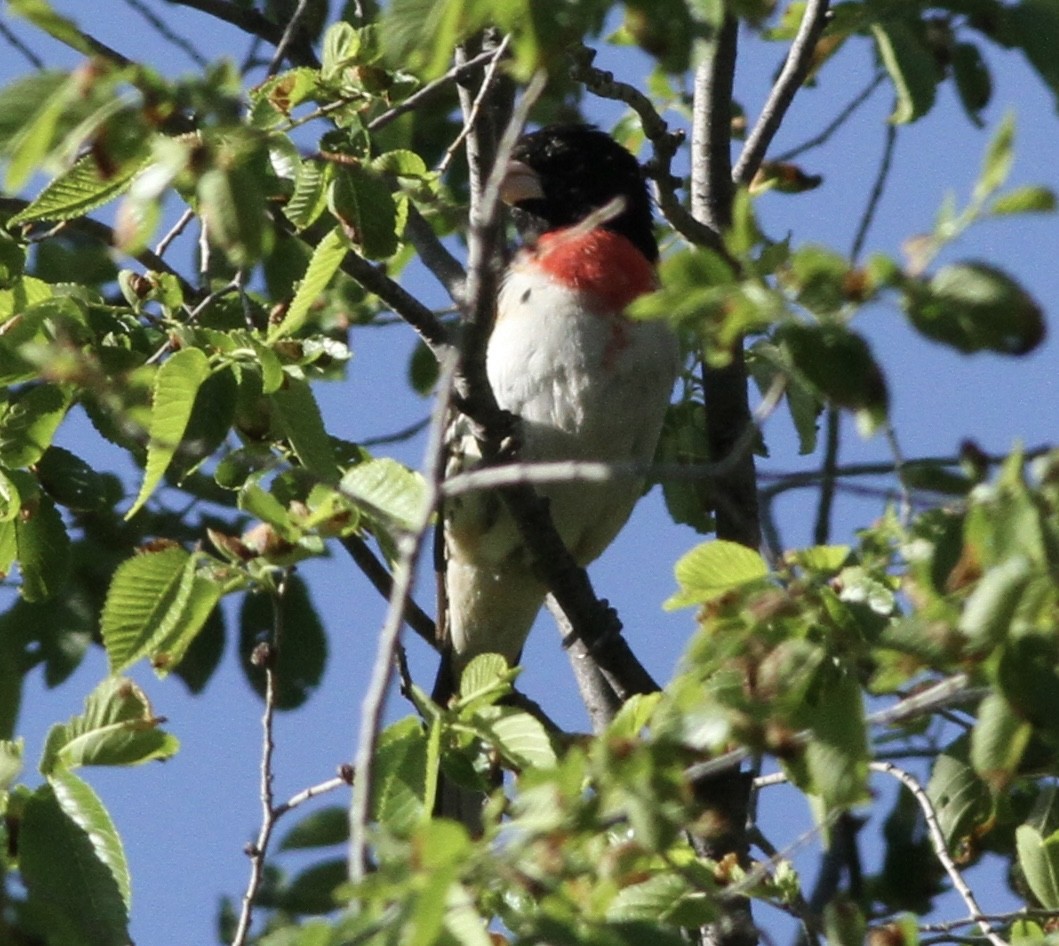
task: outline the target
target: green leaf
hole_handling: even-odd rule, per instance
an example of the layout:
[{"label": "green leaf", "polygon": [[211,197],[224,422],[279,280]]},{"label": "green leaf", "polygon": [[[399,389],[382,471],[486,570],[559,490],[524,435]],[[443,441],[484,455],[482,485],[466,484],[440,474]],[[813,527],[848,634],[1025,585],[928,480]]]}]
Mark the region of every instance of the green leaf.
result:
[{"label": "green leaf", "polygon": [[996,792],[1002,792],[1010,785],[1032,734],[1031,724],[1015,714],[1007,701],[1000,693],[991,693],[982,701],[975,726],[971,733],[970,760],[975,772]]},{"label": "green leaf", "polygon": [[532,768],[541,769],[555,767],[557,759],[555,749],[542,723],[525,711],[497,705],[478,708],[473,721],[504,757],[520,769]]},{"label": "green leaf", "polygon": [[52,445],[47,448],[36,464],[36,474],[43,489],[60,505],[78,512],[98,512],[111,507],[122,498],[121,484],[111,475],[99,473],[86,462],[66,449]]},{"label": "green leaf", "polygon": [[279,850],[297,850],[331,846],[345,843],[349,838],[349,818],[347,806],[330,806],[313,812],[305,817],[286,833],[279,846]]},{"label": "green leaf", "polygon": [[269,396],[277,420],[301,465],[324,482],[334,482],[338,480],[339,472],[333,449],[325,428],[317,403],[307,382],[287,373],[283,385]]},{"label": "green leaf", "polygon": [[997,197],[988,207],[988,213],[995,215],[1009,215],[1027,213],[1050,213],[1055,211],[1057,204],[1056,192],[1044,186],[1026,185],[1014,189]]},{"label": "green leaf", "polygon": [[1059,45],[1059,10],[1053,0],[1022,0],[1018,3],[1001,7],[1002,17],[1000,22],[1003,38],[1021,48],[1031,65],[1059,100],[1059,58],[1054,54]]},{"label": "green leaf", "polygon": [[[688,879],[675,872],[658,872],[646,880],[623,887],[607,907],[607,919],[612,922],[621,923],[640,921],[657,925],[663,928],[673,924],[678,915],[682,926],[687,919],[689,926],[703,926],[717,915],[717,902],[713,896],[701,891],[696,891]],[[698,909],[694,914],[689,912],[689,907],[697,903]]]},{"label": "green leaf", "polygon": [[[22,770],[23,764],[24,739],[13,740],[1,739],[0,744],[0,800]],[[4,806],[0,804],[0,814]]]},{"label": "green leaf", "polygon": [[1018,863],[1033,894],[1044,908],[1051,910],[1059,909],[1059,834],[1054,834],[1044,837],[1036,828],[1024,823],[1017,828],[1015,834]]},{"label": "green leaf", "polygon": [[894,85],[897,101],[889,120],[897,125],[914,121],[926,114],[934,104],[939,73],[933,54],[913,22],[895,18],[872,24],[871,28],[882,61]]},{"label": "green leaf", "polygon": [[31,203],[7,222],[9,226],[45,220],[62,221],[82,216],[112,200],[127,190],[133,178],[144,162],[147,154],[139,154],[125,161],[115,170],[104,173],[94,155],[89,153],[79,158],[68,170],[51,181]]},{"label": "green leaf", "polygon": [[849,558],[851,550],[850,546],[844,545],[819,545],[787,553],[785,559],[818,576],[825,577],[838,572],[846,563]]},{"label": "green leaf", "polygon": [[889,397],[885,378],[868,344],[860,335],[834,323],[809,325],[789,322],[777,330],[776,339],[785,346],[792,363],[807,383],[824,398],[839,406],[863,413],[876,426],[884,420],[888,409]]},{"label": "green leaf", "polygon": [[427,740],[421,721],[416,717],[409,717],[386,728],[380,735],[373,770],[373,817],[398,836],[407,836],[423,820],[430,817],[431,812],[425,809],[424,802],[427,792]]},{"label": "green leaf", "polygon": [[425,500],[425,486],[422,476],[390,458],[378,458],[359,463],[348,469],[342,478],[340,486],[342,494],[351,500],[377,522],[389,529],[414,529],[420,524]]},{"label": "green leaf", "polygon": [[144,479],[137,498],[124,518],[129,519],[138,512],[159,484],[179,448],[192,413],[199,388],[209,376],[210,370],[208,358],[200,349],[188,348],[177,352],[164,362],[155,375],[149,428],[149,439]]},{"label": "green leaf", "polygon": [[18,561],[22,575],[21,595],[27,602],[45,601],[64,588],[68,577],[70,562],[70,540],[60,514],[49,497],[41,494],[35,503],[26,507],[15,523],[15,535]]},{"label": "green leaf", "polygon": [[972,651],[976,653],[986,653],[1006,636],[1022,596],[1032,576],[1031,563],[1024,556],[1015,556],[988,571],[980,581],[968,600],[959,621],[958,630],[965,636]]},{"label": "green leaf", "polygon": [[348,250],[346,240],[340,229],[336,227],[327,233],[313,250],[305,275],[299,283],[293,299],[282,320],[269,330],[269,342],[298,332],[308,322],[312,306],[320,297],[339,268]]},{"label": "green leaf", "polygon": [[327,638],[304,582],[295,574],[287,578],[278,616],[281,638],[277,643],[273,641],[277,618],[272,597],[264,594],[248,594],[244,599],[239,618],[239,652],[243,671],[255,692],[263,698],[265,691],[265,668],[256,666],[250,660],[256,645],[266,641],[274,644],[273,662],[276,683],[275,704],[278,709],[286,710],[298,708],[309,698],[322,679],[327,659]]},{"label": "green leaf", "polygon": [[723,593],[765,579],[768,574],[768,566],[759,553],[738,543],[722,540],[715,540],[698,546],[680,558],[675,567],[675,576],[681,590],[665,602],[664,607],[669,610],[705,603]]},{"label": "green leaf", "polygon": [[145,694],[132,680],[114,676],[104,679],[85,700],[85,712],[63,724],[54,725],[48,733],[40,766],[40,772],[49,778],[61,769],[71,769],[86,765],[134,765],[170,758],[179,748],[178,740],[159,728],[162,720],[155,715]]},{"label": "green leaf", "polygon": [[111,671],[117,673],[152,651],[158,642],[167,639],[182,619],[191,602],[195,579],[196,558],[178,546],[171,546],[157,551],[146,551],[123,562],[115,572],[108,590],[101,618],[101,631]]},{"label": "green leaf", "polygon": [[95,946],[128,946],[128,916],[131,882],[121,842],[107,811],[89,786],[70,772],[58,773],[30,796],[24,808],[19,835],[19,867],[31,901],[50,933],[49,942],[88,944]]},{"label": "green leaf", "polygon": [[55,433],[70,408],[70,397],[62,388],[52,384],[39,384],[26,389],[9,402],[0,419],[0,465],[12,469],[30,466],[36,463],[50,444]]},{"label": "green leaf", "polygon": [[398,247],[398,239],[404,224],[399,218],[398,207],[387,183],[381,176],[361,166],[336,166],[328,196],[328,206],[341,223],[348,238],[361,248],[363,255],[370,259],[382,259],[393,255]]},{"label": "green leaf", "polygon": [[982,827],[993,818],[995,810],[994,795],[969,762],[969,739],[964,735],[947,747],[936,759],[926,790],[938,816],[939,825],[951,851],[957,851],[976,836]]},{"label": "green leaf", "polygon": [[293,192],[284,207],[284,214],[297,230],[302,230],[315,222],[326,208],[327,185],[330,177],[325,166],[314,160],[302,160],[299,165],[296,173]]},{"label": "green leaf", "polygon": [[259,260],[266,250],[271,232],[265,213],[266,197],[263,187],[264,175],[248,160],[235,159],[221,167],[210,168],[199,178],[197,189],[201,213],[207,224],[207,231],[211,242],[223,249],[233,264],[243,268],[249,267]]},{"label": "green leaf", "polygon": [[905,308],[914,326],[923,334],[966,353],[989,351],[1011,355],[1023,355],[1037,348],[1044,339],[1046,330],[1042,311],[1034,299],[1010,276],[988,263],[975,261],[966,261],[943,267],[926,285],[919,283],[910,284],[904,300]]},{"label": "green leaf", "polygon": [[968,116],[975,125],[980,127],[984,124],[979,114],[990,102],[992,95],[992,82],[989,70],[977,46],[966,42],[960,42],[955,44],[952,50],[951,63],[953,75],[961,103]]},{"label": "green leaf", "polygon": [[805,777],[800,783],[806,791],[821,798],[827,809],[845,808],[863,802],[867,796],[869,750],[864,715],[863,694],[856,678],[849,673],[825,664],[821,667],[818,682],[796,716],[796,724],[811,729],[812,737],[794,768],[804,770]]},{"label": "green leaf", "polygon": [[1008,178],[1014,159],[1014,144],[1015,122],[1013,113],[1009,112],[1002,121],[986,150],[980,175],[974,187],[974,200],[982,201],[997,190]]}]

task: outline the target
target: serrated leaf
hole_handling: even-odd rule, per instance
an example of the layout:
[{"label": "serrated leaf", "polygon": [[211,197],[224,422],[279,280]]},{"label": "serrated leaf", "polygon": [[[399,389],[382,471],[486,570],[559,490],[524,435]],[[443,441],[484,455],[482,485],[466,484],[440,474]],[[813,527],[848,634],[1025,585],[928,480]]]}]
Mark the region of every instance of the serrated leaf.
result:
[{"label": "serrated leaf", "polygon": [[[187,596],[178,600],[179,607],[173,619],[166,624],[164,632],[152,638],[148,654],[155,674],[162,678],[178,667],[213,613],[222,595],[222,590],[217,582],[193,573]],[[195,561],[188,564],[189,571],[194,572]]]},{"label": "serrated leaf", "polygon": [[668,610],[704,603],[726,592],[763,579],[768,575],[768,566],[759,553],[738,543],[722,540],[718,540],[700,545],[680,558],[675,567],[675,576],[681,590],[665,602],[664,607]]},{"label": "serrated leaf", "polygon": [[1057,204],[1056,193],[1048,187],[1033,185],[1026,185],[1011,190],[997,197],[988,207],[988,213],[995,215],[1009,215],[1027,213],[1050,213],[1055,211]]},{"label": "serrated leaf", "polygon": [[223,249],[233,264],[240,267],[249,267],[259,260],[265,251],[271,231],[265,218],[266,196],[262,185],[263,177],[250,161],[237,159],[222,167],[208,169],[199,179],[197,187],[200,211],[205,220],[211,242]]},{"label": "serrated leaf", "polygon": [[195,558],[180,547],[172,546],[158,551],[145,552],[123,562],[115,572],[108,590],[101,618],[101,631],[111,671],[117,673],[151,652],[156,642],[165,638],[178,623],[191,595],[195,577]]},{"label": "serrated leaf", "polygon": [[32,509],[27,509],[15,522],[15,535],[18,561],[22,576],[21,595],[27,602],[38,602],[50,598],[64,587],[69,572],[70,556],[70,540],[61,516],[49,497],[40,494]]},{"label": "serrated leaf", "polygon": [[50,444],[56,431],[66,415],[71,403],[69,395],[59,386],[51,384],[40,384],[28,388],[13,398],[0,418],[0,464],[10,469],[31,466],[39,460]]},{"label": "serrated leaf", "polygon": [[312,306],[320,297],[339,268],[348,250],[346,240],[340,229],[336,227],[326,234],[314,249],[304,277],[299,282],[293,299],[282,320],[269,331],[269,342],[296,333],[307,323]]},{"label": "serrated leaf", "polygon": [[19,840],[19,867],[32,904],[38,906],[34,914],[43,918],[54,942],[90,943],[94,946],[127,946],[130,887],[128,868],[119,836],[104,806],[89,786],[70,772],[58,774],[29,797],[23,812]]},{"label": "serrated leaf", "polygon": [[284,214],[297,230],[301,230],[311,225],[326,208],[326,194],[329,177],[326,167],[315,161],[303,160],[299,165],[296,173],[293,193],[284,206]]},{"label": "serrated leaf", "polygon": [[420,720],[414,716],[390,725],[380,735],[373,771],[373,817],[398,836],[406,836],[431,813],[423,804],[427,791],[427,738]]},{"label": "serrated leaf", "polygon": [[932,52],[909,21],[893,18],[871,26],[881,59],[894,85],[897,100],[890,121],[896,124],[909,123],[925,115],[934,104],[939,76],[937,64]]},{"label": "serrated leaf", "polygon": [[557,759],[554,747],[542,723],[527,712],[510,707],[494,705],[480,708],[475,714],[474,721],[503,756],[519,768],[550,768],[555,766]]},{"label": "serrated leaf", "polygon": [[305,468],[324,482],[338,481],[339,471],[332,446],[326,431],[318,405],[307,382],[289,374],[284,378],[284,384],[269,396],[276,419],[299,461]]},{"label": "serrated leaf", "polygon": [[388,185],[383,178],[369,169],[359,166],[339,166],[334,170],[332,183],[328,193],[328,206],[341,223],[347,237],[360,247],[362,254],[369,259],[382,259],[393,255],[398,247],[398,238],[403,229],[400,225],[397,205]]},{"label": "serrated leaf", "polygon": [[66,723],[53,726],[48,734],[40,767],[41,773],[49,777],[61,769],[71,769],[87,765],[134,765],[170,757],[177,751],[179,744],[176,738],[160,729],[161,719],[155,716],[146,695],[132,680],[119,677],[108,677],[100,683],[86,699],[84,712]]},{"label": "serrated leaf", "polygon": [[416,528],[421,518],[425,499],[425,486],[422,476],[390,458],[378,458],[354,465],[343,475],[340,486],[342,494],[353,501],[370,516],[388,528],[407,529]]},{"label": "serrated leaf", "polygon": [[714,917],[717,909],[715,899],[704,892],[696,891],[689,881],[675,872],[660,872],[644,881],[623,887],[614,898],[607,908],[607,919],[612,922],[621,923],[640,921],[666,927],[674,922],[674,917],[679,914],[683,925],[686,918],[690,920],[689,908],[698,903],[697,919],[687,925],[702,926]]},{"label": "serrated leaf", "polygon": [[125,162],[115,171],[104,174],[94,156],[90,153],[82,156],[68,170],[51,181],[31,203],[8,221],[8,226],[44,220],[63,221],[82,216],[112,200],[127,190],[137,171],[142,167],[146,155],[139,155]]},{"label": "serrated leaf", "polygon": [[193,411],[196,396],[199,389],[210,373],[209,360],[200,349],[188,348],[177,352],[164,362],[155,375],[149,426],[149,439],[144,479],[137,497],[125,518],[130,519],[144,504],[160,483],[180,445]]}]

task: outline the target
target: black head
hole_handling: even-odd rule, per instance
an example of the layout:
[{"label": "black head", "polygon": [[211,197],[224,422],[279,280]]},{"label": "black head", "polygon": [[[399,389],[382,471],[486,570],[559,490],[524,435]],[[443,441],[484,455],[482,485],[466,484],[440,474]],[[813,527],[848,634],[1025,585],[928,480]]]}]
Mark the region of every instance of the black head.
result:
[{"label": "black head", "polygon": [[[626,237],[653,262],[658,258],[658,248],[653,234],[651,202],[644,177],[636,158],[604,132],[592,126],[581,124],[556,124],[521,137],[512,152],[513,177],[521,178],[522,186],[514,188],[510,195],[514,222],[523,239],[530,241],[549,231],[575,225],[620,195],[624,200],[624,209],[616,216],[604,222],[603,226]],[[532,173],[533,182],[527,182],[527,167]]]}]

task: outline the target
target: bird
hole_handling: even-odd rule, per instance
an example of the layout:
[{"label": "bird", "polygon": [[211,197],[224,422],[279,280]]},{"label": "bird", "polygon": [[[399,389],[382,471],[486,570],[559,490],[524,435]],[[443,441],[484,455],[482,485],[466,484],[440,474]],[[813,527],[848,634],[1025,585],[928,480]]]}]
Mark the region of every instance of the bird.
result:
[{"label": "bird", "polygon": [[[519,461],[649,462],[653,458],[681,361],[678,339],[664,320],[635,321],[623,314],[630,302],[658,287],[659,248],[654,234],[651,196],[638,160],[607,133],[589,124],[551,124],[523,135],[512,149],[500,189],[521,244],[503,273],[486,354],[486,372],[498,405],[515,419]],[[461,671],[476,654],[498,653],[514,666],[547,593],[514,522],[497,494],[480,491],[446,499],[440,516],[441,628],[443,658],[434,694],[439,703],[456,691]],[[607,482],[553,482],[540,487],[560,536],[578,564],[587,566],[607,548],[629,517],[644,485],[642,478],[617,477]],[[448,473],[475,468],[482,458],[468,424],[455,423]]]}]

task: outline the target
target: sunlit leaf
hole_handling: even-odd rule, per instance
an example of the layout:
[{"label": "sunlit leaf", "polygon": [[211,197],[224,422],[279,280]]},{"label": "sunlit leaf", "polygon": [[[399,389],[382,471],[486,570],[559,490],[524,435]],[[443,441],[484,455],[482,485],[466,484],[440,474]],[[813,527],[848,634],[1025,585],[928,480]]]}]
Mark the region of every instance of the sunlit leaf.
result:
[{"label": "sunlit leaf", "polygon": [[270,341],[295,333],[305,325],[309,319],[312,307],[316,303],[339,268],[347,252],[347,242],[339,228],[335,228],[323,237],[314,249],[304,276],[298,283],[296,293],[282,320],[269,331]]},{"label": "sunlit leaf", "polygon": [[50,776],[61,768],[70,769],[86,765],[133,765],[171,757],[177,750],[179,743],[175,738],[159,728],[162,720],[154,714],[145,694],[132,680],[112,676],[104,679],[86,699],[84,712],[66,723],[53,726],[48,734],[40,768],[43,775]]},{"label": "sunlit leaf", "polygon": [[38,905],[55,942],[91,943],[95,946],[127,946],[130,886],[128,869],[119,836],[106,810],[89,786],[70,772],[59,773],[30,796],[23,812],[19,835],[20,871],[31,901]]},{"label": "sunlit leaf", "polygon": [[424,809],[424,799],[427,793],[426,736],[419,718],[410,717],[388,726],[380,735],[373,769],[374,785],[372,795],[374,806],[374,817],[389,830],[405,836],[430,813]]},{"label": "sunlit leaf", "polygon": [[325,428],[319,407],[308,384],[304,379],[288,374],[279,388],[270,395],[270,401],[274,409],[274,414],[300,463],[308,470],[325,482],[337,481],[339,472],[333,449]]},{"label": "sunlit leaf", "polygon": [[126,514],[127,520],[136,514],[158,486],[179,448],[192,413],[199,388],[209,375],[209,360],[200,349],[188,348],[177,352],[164,362],[155,375],[153,387],[147,459],[143,482],[136,500]]},{"label": "sunlit leaf", "polygon": [[665,602],[665,607],[670,610],[706,602],[726,592],[764,579],[768,574],[768,566],[759,553],[738,543],[724,540],[715,540],[698,546],[680,558],[675,567],[676,580],[681,590]]}]

